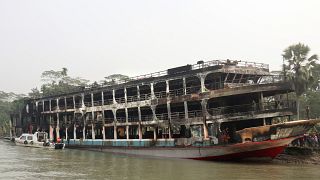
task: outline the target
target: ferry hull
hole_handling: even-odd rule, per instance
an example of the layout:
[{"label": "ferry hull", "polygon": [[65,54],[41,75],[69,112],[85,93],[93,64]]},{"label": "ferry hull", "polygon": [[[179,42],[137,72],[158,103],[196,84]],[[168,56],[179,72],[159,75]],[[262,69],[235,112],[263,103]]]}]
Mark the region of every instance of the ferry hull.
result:
[{"label": "ferry hull", "polygon": [[155,157],[176,158],[188,159],[201,160],[230,160],[253,159],[268,159],[270,160],[274,158],[283,151],[286,146],[296,138],[285,138],[287,139],[272,140],[260,142],[252,142],[233,144],[228,145],[210,146],[203,146],[195,147],[197,146],[187,147],[111,147],[95,146],[67,145],[68,148],[78,148],[90,150],[121,154],[140,156],[151,156]]}]

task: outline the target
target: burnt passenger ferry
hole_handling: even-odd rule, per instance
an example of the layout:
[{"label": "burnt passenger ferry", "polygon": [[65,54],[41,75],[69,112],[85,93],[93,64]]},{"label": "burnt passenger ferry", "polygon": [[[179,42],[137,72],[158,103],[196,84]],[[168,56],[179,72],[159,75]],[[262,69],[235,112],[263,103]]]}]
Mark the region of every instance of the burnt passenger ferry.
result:
[{"label": "burnt passenger ferry", "polygon": [[[25,131],[39,129],[46,130],[51,140],[63,138],[67,148],[78,148],[123,154],[204,160],[228,160],[250,158],[273,158],[283,151],[291,141],[307,132],[319,120],[310,120],[290,121],[290,117],[296,113],[296,105],[294,100],[289,99],[289,94],[294,91],[294,86],[280,77],[270,74],[268,65],[260,63],[226,60],[215,60],[206,62],[200,61],[196,64],[178,67],[159,72],[127,79],[113,85],[85,88],[80,91],[37,99],[30,99],[26,101],[26,109],[18,116],[12,116],[12,133],[16,135]],[[288,119],[287,123],[276,123],[280,119]]]}]

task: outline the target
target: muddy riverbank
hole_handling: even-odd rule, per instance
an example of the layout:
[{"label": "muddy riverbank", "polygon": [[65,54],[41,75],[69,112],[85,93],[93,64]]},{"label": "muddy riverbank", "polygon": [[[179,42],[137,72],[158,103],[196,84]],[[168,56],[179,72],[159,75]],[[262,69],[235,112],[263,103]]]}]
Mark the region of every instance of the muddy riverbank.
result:
[{"label": "muddy riverbank", "polygon": [[298,164],[305,164],[316,165],[320,165],[320,149],[318,148],[314,148],[296,147],[290,147],[286,149],[284,153],[278,155],[273,161],[279,163]]}]

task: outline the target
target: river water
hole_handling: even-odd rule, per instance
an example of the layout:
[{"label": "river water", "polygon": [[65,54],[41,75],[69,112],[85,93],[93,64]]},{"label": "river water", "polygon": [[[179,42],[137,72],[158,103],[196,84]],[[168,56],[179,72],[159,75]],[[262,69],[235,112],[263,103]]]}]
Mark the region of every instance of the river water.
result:
[{"label": "river water", "polygon": [[320,179],[320,166],[305,165],[279,164],[274,162],[252,163],[208,162],[191,160],[171,159],[166,159],[143,157],[137,157],[118,155],[80,150],[55,150],[19,147],[11,143],[0,140],[0,179],[106,179],[115,180],[120,179],[137,180],[175,180],[228,179],[288,179],[292,180],[297,179]]}]

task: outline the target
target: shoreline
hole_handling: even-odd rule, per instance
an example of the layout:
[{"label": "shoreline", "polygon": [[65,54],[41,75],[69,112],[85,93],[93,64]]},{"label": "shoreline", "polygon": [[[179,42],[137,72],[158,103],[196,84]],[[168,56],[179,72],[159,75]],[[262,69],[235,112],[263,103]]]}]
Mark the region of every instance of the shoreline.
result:
[{"label": "shoreline", "polygon": [[285,151],[277,156],[273,161],[274,162],[285,164],[303,164],[316,165],[320,165],[320,149],[318,148],[297,147],[288,147]]}]

